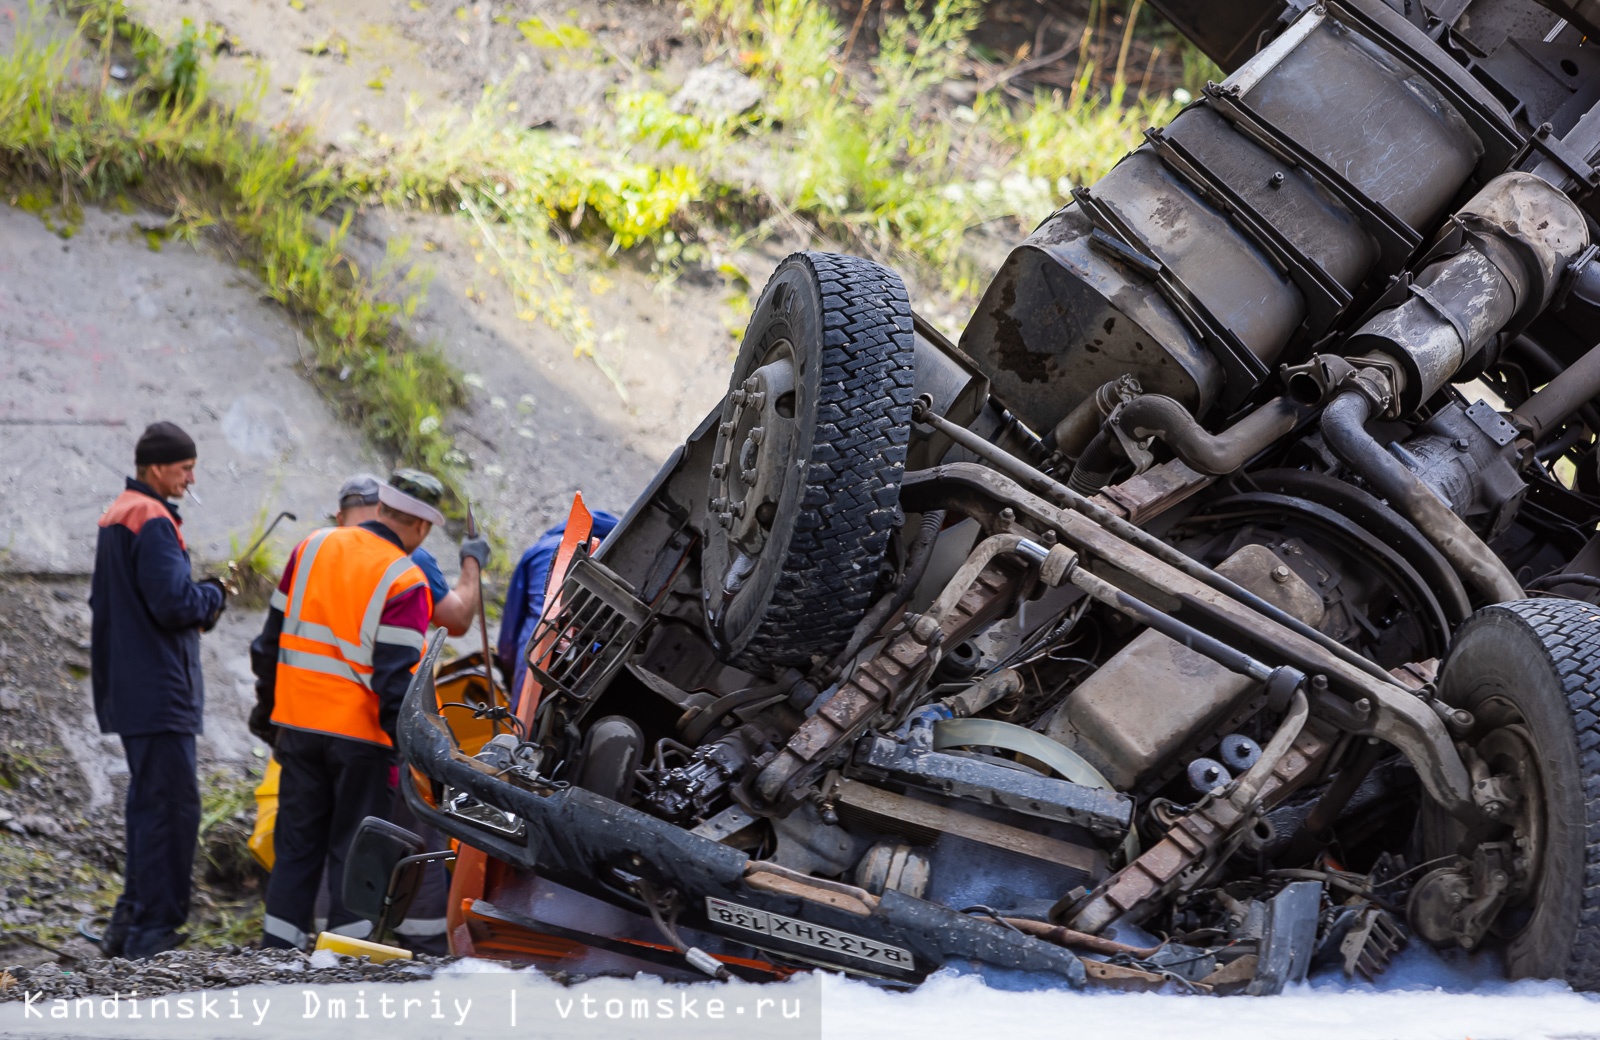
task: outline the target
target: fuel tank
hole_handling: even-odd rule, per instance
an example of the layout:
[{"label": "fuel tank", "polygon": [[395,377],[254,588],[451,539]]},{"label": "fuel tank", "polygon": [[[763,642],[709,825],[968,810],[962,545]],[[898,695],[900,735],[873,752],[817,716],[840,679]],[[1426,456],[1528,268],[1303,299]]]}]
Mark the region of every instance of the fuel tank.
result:
[{"label": "fuel tank", "polygon": [[1216,403],[1231,411],[1254,391],[1292,344],[1314,341],[1333,325],[1364,281],[1394,271],[1446,214],[1479,165],[1484,143],[1460,108],[1471,108],[1432,70],[1420,72],[1394,40],[1332,5],[1312,8],[1163,129],[1147,131],[1147,142],[1045,222],[1008,257],[981,301],[960,342],[991,379],[996,396],[1035,431],[1049,430],[1093,389],[1122,374],[1134,374],[1146,391],[1175,397],[1201,416]]}]

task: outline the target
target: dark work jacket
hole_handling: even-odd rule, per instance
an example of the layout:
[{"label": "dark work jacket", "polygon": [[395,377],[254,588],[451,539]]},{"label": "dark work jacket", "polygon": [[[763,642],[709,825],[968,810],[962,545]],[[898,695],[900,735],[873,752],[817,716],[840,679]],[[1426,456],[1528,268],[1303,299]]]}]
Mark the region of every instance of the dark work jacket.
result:
[{"label": "dark work jacket", "polygon": [[223,593],[219,587],[192,582],[190,564],[176,510],[144,483],[129,477],[124,491],[101,518],[91,587],[91,658],[93,697],[101,732],[135,736],[159,733],[201,733],[204,695],[199,643],[201,627],[221,612]]}]

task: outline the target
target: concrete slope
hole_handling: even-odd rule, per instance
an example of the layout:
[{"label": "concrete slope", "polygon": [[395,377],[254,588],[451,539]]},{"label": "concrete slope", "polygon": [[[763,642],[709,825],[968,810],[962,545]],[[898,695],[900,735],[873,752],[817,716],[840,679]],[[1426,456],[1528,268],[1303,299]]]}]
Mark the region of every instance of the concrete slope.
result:
[{"label": "concrete slope", "polygon": [[164,419],[179,423],[196,439],[199,450],[197,496],[182,506],[186,538],[196,559],[221,563],[230,556],[230,536],[245,538],[260,511],[292,510],[302,522],[292,529],[280,528],[284,545],[328,511],[340,481],[351,471],[379,465],[357,437],[338,420],[316,389],[295,371],[297,335],[285,316],[239,270],[184,245],[171,243],[154,253],[132,218],[89,209],[71,240],[59,239],[38,217],[0,206],[0,477],[0,550],[5,551],[4,571],[86,574],[92,567],[97,519],[131,473],[134,441],[148,422]]}]

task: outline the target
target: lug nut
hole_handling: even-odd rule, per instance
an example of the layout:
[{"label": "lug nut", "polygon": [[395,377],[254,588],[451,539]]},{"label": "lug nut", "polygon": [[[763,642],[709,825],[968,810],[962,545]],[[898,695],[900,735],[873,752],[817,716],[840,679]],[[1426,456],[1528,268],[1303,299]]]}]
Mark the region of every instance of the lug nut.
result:
[{"label": "lug nut", "polygon": [[760,385],[759,378],[753,375],[746,379],[742,385],[745,391],[754,391],[758,389]]},{"label": "lug nut", "polygon": [[711,474],[714,479],[720,479],[725,475],[727,468],[726,463],[714,463],[711,468]]},{"label": "lug nut", "polygon": [[719,433],[723,436],[731,436],[734,430],[734,423],[730,421],[728,422],[724,422],[719,425]]},{"label": "lug nut", "polygon": [[742,470],[740,475],[743,482],[747,484],[754,484],[759,475],[756,469],[752,468]]},{"label": "lug nut", "polygon": [[741,406],[745,404],[747,400],[747,392],[743,390],[736,390],[729,396],[733,404]]},{"label": "lug nut", "polygon": [[751,428],[748,435],[750,440],[754,443],[758,445],[762,443],[764,436],[764,427],[757,426]]}]

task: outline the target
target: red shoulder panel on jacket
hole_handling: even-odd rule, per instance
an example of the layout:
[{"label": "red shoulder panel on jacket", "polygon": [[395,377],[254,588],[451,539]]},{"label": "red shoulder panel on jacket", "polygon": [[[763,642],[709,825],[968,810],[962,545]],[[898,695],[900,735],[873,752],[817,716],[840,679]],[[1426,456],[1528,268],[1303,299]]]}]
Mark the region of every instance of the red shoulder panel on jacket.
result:
[{"label": "red shoulder panel on jacket", "polygon": [[[101,528],[119,525],[124,527],[137,536],[146,522],[155,519],[174,519],[164,505],[147,495],[131,490],[125,490],[100,517],[98,524]],[[181,548],[186,549],[180,525],[174,521],[174,528]]]}]

